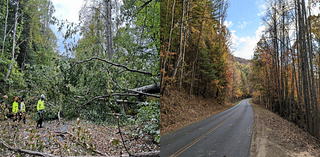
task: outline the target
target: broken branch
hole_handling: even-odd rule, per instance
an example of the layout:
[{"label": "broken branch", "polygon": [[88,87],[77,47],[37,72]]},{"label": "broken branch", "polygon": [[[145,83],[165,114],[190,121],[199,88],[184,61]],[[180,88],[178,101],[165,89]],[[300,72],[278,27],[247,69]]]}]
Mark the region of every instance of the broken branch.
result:
[{"label": "broken branch", "polygon": [[22,153],[26,154],[39,156],[50,157],[54,157],[54,155],[46,153],[39,152],[28,150],[18,148],[14,147],[11,146],[6,143],[5,141],[1,140],[0,141],[0,145],[2,145],[8,149],[15,152]]},{"label": "broken branch", "polygon": [[75,65],[87,62],[94,60],[97,60],[102,61],[106,63],[110,64],[114,66],[120,67],[126,69],[127,71],[139,73],[147,75],[154,76],[158,76],[158,74],[154,75],[151,73],[153,72],[147,72],[139,70],[133,69],[131,69],[124,65],[111,62],[107,60],[96,57],[94,57],[81,61],[77,62],[73,62],[75,63],[68,69],[63,72],[65,72],[73,68]]},{"label": "broken branch", "polygon": [[160,95],[156,95],[142,92],[134,90],[129,90],[129,91],[137,93],[144,95],[145,95],[153,97],[160,98]]}]

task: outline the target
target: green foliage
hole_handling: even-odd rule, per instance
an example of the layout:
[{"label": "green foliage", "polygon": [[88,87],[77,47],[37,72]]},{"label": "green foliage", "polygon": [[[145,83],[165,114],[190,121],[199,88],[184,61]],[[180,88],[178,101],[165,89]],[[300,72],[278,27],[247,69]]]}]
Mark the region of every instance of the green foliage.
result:
[{"label": "green foliage", "polygon": [[[0,92],[8,95],[9,99],[0,110],[0,119],[11,111],[5,111],[12,104],[14,96],[20,95],[26,99],[27,112],[32,123],[29,125],[34,125],[38,117],[36,106],[41,94],[45,95],[45,109],[44,120],[47,122],[58,118],[58,111],[62,118],[71,119],[80,118],[94,124],[116,126],[116,121],[112,113],[118,113],[124,115],[120,119],[120,124],[130,124],[144,125],[147,126],[139,131],[144,134],[149,134],[158,144],[160,139],[159,118],[159,102],[140,103],[148,101],[146,96],[130,96],[135,93],[128,90],[160,82],[159,81],[160,63],[160,38],[159,25],[160,4],[157,0],[150,3],[138,11],[134,9],[141,6],[146,2],[139,0],[125,1],[122,11],[124,20],[119,18],[120,26],[114,36],[115,53],[110,62],[123,65],[129,68],[152,73],[156,76],[150,76],[139,73],[127,71],[123,68],[111,65],[102,61],[97,60],[81,62],[93,56],[103,59],[108,58],[108,52],[106,52],[105,26],[103,16],[95,16],[88,25],[82,24],[76,25],[59,21],[61,31],[66,27],[66,32],[64,36],[67,40],[75,36],[80,31],[82,37],[74,47],[68,47],[74,57],[66,57],[61,55],[57,49],[57,38],[48,25],[57,22],[53,16],[54,10],[52,3],[48,0],[34,0],[30,1],[22,1],[19,9],[20,17],[18,21],[17,38],[17,47],[15,53],[12,72],[7,80],[5,76],[11,63],[12,33],[7,36],[4,49],[3,57],[0,61]],[[28,137],[29,145],[22,148],[38,151],[47,150],[44,143],[49,141],[43,141],[37,134],[37,130],[31,129],[29,134],[35,134]],[[90,138],[83,127],[76,129],[77,142],[81,146],[86,147],[90,154],[95,155],[94,146],[90,145]],[[10,7],[8,26],[13,25],[15,2],[9,1]],[[0,1],[0,19],[3,19],[5,14],[4,1]],[[4,20],[0,20],[0,36],[4,36]],[[62,152],[69,154],[69,146],[59,146]],[[114,145],[121,146],[120,140],[115,140]],[[116,100],[124,100],[130,103],[120,103]],[[127,118],[127,114],[132,116],[133,122]],[[120,25],[129,22],[133,25]],[[96,10],[94,15],[102,14]],[[1,46],[3,39],[0,39]]]},{"label": "green foliage", "polygon": [[155,142],[159,143],[160,139],[160,130],[159,126],[160,122],[160,106],[159,102],[149,102],[151,103],[146,102],[145,103],[141,103],[140,106],[139,112],[137,115],[137,116],[141,121],[145,121],[147,122],[144,128],[143,127],[143,132],[150,134],[155,136],[154,139]]},{"label": "green foliage", "polygon": [[113,139],[112,142],[113,145],[119,145],[120,144],[120,140],[118,139]]}]

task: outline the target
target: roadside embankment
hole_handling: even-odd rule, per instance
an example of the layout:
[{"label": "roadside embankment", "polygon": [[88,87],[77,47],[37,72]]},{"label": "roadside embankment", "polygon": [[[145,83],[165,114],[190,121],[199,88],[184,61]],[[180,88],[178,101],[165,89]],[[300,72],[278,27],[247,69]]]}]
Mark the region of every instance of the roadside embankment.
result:
[{"label": "roadside embankment", "polygon": [[170,90],[170,92],[161,98],[160,121],[161,136],[163,136],[183,128],[189,125],[193,124],[209,117],[225,110],[237,104],[238,103],[232,103],[226,102],[223,104],[221,104],[211,98],[212,99],[205,99],[202,97],[198,97],[174,90]]},{"label": "roadside embankment", "polygon": [[304,131],[293,123],[286,120],[282,118],[276,114],[250,101],[250,105],[251,104],[254,110],[254,116],[255,121],[253,134],[252,139],[250,155],[252,157],[272,157],[270,156],[285,157],[289,156],[298,157],[320,157],[320,143],[315,140],[311,135]]}]

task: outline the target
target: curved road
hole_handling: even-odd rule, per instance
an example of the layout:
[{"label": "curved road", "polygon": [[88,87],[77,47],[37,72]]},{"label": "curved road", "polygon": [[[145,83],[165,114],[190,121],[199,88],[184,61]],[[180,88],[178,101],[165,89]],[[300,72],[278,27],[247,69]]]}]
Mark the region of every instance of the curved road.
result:
[{"label": "curved road", "polygon": [[171,156],[173,157],[177,156],[186,157],[190,156],[191,157],[207,156],[224,157],[222,156],[231,157],[249,157],[250,151],[251,141],[254,123],[254,115],[252,107],[249,103],[250,98],[243,100],[235,106],[225,111],[219,113],[213,116],[194,124],[170,134],[165,136],[161,137],[161,147],[160,156],[163,157]]}]

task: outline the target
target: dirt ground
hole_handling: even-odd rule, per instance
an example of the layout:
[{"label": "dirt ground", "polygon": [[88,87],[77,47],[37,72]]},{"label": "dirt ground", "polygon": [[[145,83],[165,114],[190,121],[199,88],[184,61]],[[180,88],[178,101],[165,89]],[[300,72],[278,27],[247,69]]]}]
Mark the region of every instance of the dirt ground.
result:
[{"label": "dirt ground", "polygon": [[[12,127],[11,120],[0,121],[0,130],[2,130],[6,127],[5,134],[1,131],[0,138],[8,143],[9,145],[28,150],[50,153],[56,155],[66,156],[73,155],[92,155],[91,150],[91,146],[96,151],[109,156],[116,156],[128,154],[122,142],[120,134],[117,126],[105,126],[97,125],[81,120],[62,120],[61,124],[57,120],[53,121],[44,122],[44,128],[35,129],[35,122],[29,119],[25,125],[22,121],[15,126],[17,127]],[[121,130],[126,146],[131,154],[134,154],[148,152],[155,152],[160,150],[160,144],[155,143],[152,136],[147,134],[141,134],[137,133],[135,137],[131,135],[144,125],[138,126],[133,125],[131,126],[122,126]],[[10,156],[15,155],[15,153],[6,149],[0,144],[0,156]],[[45,146],[39,150],[32,147],[34,145],[39,145],[40,142]],[[12,136],[16,139],[12,143]],[[95,151],[93,154],[99,155]],[[8,123],[10,123],[9,127],[7,127]]]},{"label": "dirt ground", "polygon": [[268,110],[261,106],[255,104],[250,101],[251,105],[252,105],[254,110],[255,122],[253,134],[252,139],[250,155],[252,157],[272,157],[270,156],[285,157],[289,156],[296,157],[320,157],[320,143],[313,137],[309,134],[301,129],[291,122],[289,122],[276,114]]},{"label": "dirt ground", "polygon": [[161,137],[178,130],[214,115],[231,107],[238,103],[230,103],[226,102],[225,104],[221,104],[211,99],[205,99],[201,97],[190,96],[189,94],[185,94],[184,92],[180,92],[176,90],[170,90],[170,94],[165,94],[161,99],[160,122]]}]

